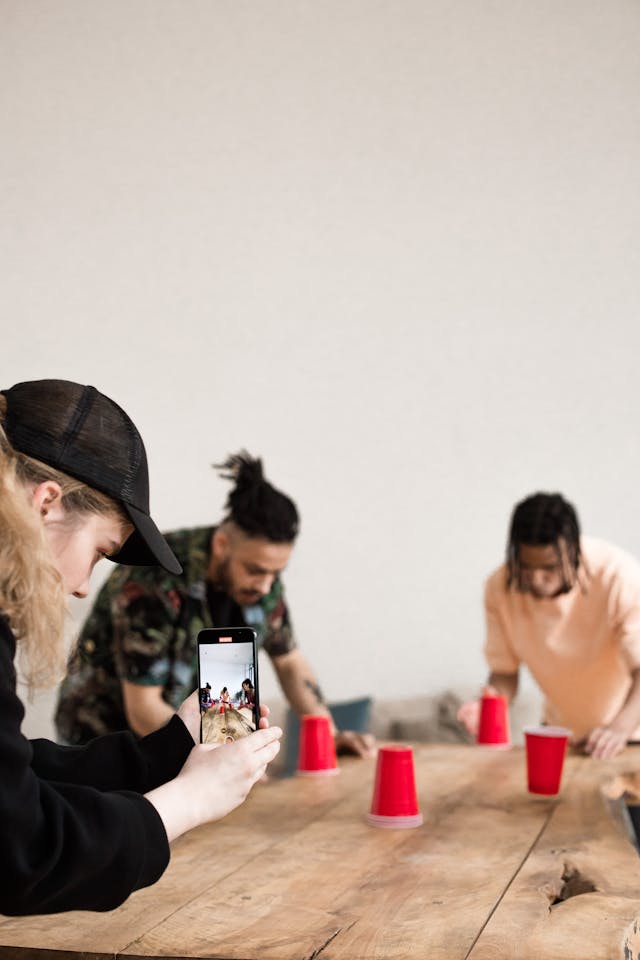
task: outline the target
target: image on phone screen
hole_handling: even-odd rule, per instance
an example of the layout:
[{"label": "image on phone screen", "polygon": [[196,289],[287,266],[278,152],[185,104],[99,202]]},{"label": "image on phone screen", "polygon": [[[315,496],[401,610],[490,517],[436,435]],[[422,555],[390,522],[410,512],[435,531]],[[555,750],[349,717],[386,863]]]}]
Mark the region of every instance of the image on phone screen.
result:
[{"label": "image on phone screen", "polygon": [[198,665],[201,730],[201,743],[228,744],[257,730],[259,712],[255,632],[251,628],[216,629],[202,630],[198,636]]}]

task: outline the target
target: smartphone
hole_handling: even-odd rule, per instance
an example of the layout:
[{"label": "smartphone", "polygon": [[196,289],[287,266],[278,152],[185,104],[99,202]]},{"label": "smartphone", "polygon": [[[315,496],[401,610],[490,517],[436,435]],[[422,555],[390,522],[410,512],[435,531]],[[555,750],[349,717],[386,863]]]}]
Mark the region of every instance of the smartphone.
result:
[{"label": "smartphone", "polygon": [[258,669],[256,647],[256,632],[249,627],[236,628],[209,628],[200,631],[197,637],[198,682],[200,706],[200,742],[221,744],[232,742],[258,729],[259,717]]}]

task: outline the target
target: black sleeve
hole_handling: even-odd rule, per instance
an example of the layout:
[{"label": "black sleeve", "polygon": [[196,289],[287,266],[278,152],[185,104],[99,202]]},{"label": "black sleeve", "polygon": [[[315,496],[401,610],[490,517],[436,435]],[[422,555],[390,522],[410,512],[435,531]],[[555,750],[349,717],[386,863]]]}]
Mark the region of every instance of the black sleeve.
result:
[{"label": "black sleeve", "polygon": [[124,789],[144,793],[175,777],[186,760],[194,742],[182,721],[175,715],[164,727],[138,741],[131,732],[125,731],[96,738],[84,746],[61,746],[44,739],[32,740],[32,769],[40,778],[67,783],[82,784],[104,790]]},{"label": "black sleeve", "polygon": [[[87,747],[69,751],[39,741],[35,751],[20,730],[25,710],[17,696],[13,659],[16,643],[5,621],[0,620],[0,914],[17,915],[52,913],[71,909],[110,910],[122,903],[134,890],[155,883],[169,862],[169,846],[164,826],[154,807],[136,790],[152,787],[154,777],[163,775],[178,762],[179,747],[171,748],[169,766],[160,755],[166,738],[172,738],[177,727],[183,750],[188,744],[176,718],[142,747],[119,736],[98,739]],[[101,787],[83,785],[82,751],[89,765],[88,777]],[[104,792],[105,785],[125,786],[125,782],[134,789]],[[80,783],[68,782],[72,772]]]}]

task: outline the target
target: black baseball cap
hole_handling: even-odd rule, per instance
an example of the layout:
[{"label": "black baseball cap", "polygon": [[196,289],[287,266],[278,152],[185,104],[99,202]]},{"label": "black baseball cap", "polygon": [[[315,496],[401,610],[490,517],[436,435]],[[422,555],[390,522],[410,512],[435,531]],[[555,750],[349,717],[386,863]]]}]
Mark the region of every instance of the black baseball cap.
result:
[{"label": "black baseball cap", "polygon": [[5,431],[14,449],[65,473],[112,498],[122,506],[135,528],[119,552],[109,558],[115,562],[134,565],[159,565],[174,575],[183,572],[180,564],[150,516],[148,465],[142,438],[130,418],[117,404],[93,387],[63,380],[46,379],[19,383],[1,392],[7,400]]}]

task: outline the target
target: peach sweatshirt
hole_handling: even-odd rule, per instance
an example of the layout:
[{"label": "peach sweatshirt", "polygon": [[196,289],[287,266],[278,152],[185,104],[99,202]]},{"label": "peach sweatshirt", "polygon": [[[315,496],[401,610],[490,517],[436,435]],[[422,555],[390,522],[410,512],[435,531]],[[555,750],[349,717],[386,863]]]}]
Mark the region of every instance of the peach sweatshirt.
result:
[{"label": "peach sweatshirt", "polygon": [[[595,727],[611,722],[624,703],[631,683],[631,671],[640,667],[640,563],[628,553],[603,541],[582,537],[584,589],[577,583],[569,593],[550,599],[539,599],[514,589],[506,590],[506,569],[504,564],[490,576],[485,586],[485,608],[487,629],[485,656],[492,672],[514,673],[525,663],[546,697],[543,720],[569,727],[577,740]],[[632,738],[640,739],[640,725]]]}]

